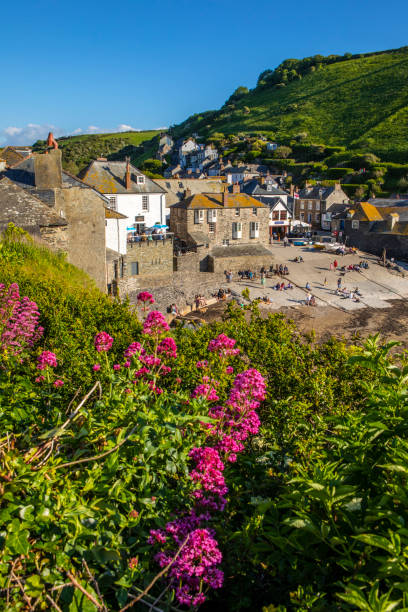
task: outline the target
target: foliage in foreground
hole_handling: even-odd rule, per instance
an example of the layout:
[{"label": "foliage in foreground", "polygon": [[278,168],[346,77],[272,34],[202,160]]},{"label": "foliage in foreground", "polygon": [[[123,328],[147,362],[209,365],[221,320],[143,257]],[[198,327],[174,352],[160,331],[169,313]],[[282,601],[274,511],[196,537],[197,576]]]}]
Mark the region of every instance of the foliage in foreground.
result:
[{"label": "foliage in foreground", "polygon": [[[18,356],[4,352],[0,372],[0,567],[1,609],[49,609],[55,602],[62,610],[120,609],[145,590],[160,570],[157,562],[184,558],[175,545],[160,541],[193,511],[197,492],[218,505],[215,492],[225,498],[225,506],[200,519],[200,543],[211,548],[208,559],[222,568],[225,586],[216,589],[202,608],[214,610],[365,610],[369,612],[407,608],[408,501],[407,392],[408,367],[404,356],[391,360],[377,338],[371,339],[362,350],[333,340],[319,346],[298,334],[295,327],[278,314],[262,320],[255,305],[245,312],[231,305],[225,321],[193,330],[178,328],[173,332],[178,358],[168,331],[160,353],[154,336],[138,331],[133,340],[143,339],[149,359],[144,358],[136,341],[121,359],[109,334],[101,335],[93,347],[87,346],[94,368],[84,358],[83,367],[92,382],[78,395],[74,378],[66,377],[58,356],[67,349],[46,327],[43,337],[52,340],[55,358],[27,345]],[[219,448],[207,439],[220,414],[215,405],[226,406],[235,377],[254,366],[267,381],[267,397],[258,410],[261,426],[256,436],[246,438],[246,447],[222,468],[213,452],[193,449]],[[175,594],[188,595],[175,581],[169,566],[134,609],[153,603],[158,610],[179,609]],[[240,354],[229,354],[226,362],[218,352],[208,351],[212,339],[223,333],[236,339]],[[183,600],[191,608],[203,601],[201,597]],[[164,545],[161,558],[151,547]],[[81,354],[72,356],[81,364]]]}]

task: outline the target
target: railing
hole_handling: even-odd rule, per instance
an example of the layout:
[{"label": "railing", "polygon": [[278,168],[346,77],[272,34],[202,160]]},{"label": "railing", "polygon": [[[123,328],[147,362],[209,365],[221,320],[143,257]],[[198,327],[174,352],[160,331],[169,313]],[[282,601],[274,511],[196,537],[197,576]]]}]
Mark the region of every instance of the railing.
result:
[{"label": "railing", "polygon": [[173,233],[167,233],[165,234],[160,234],[138,235],[128,236],[127,241],[127,245],[134,245],[139,244],[137,245],[147,244],[147,245],[160,243],[164,243],[167,241],[173,241],[174,235]]}]

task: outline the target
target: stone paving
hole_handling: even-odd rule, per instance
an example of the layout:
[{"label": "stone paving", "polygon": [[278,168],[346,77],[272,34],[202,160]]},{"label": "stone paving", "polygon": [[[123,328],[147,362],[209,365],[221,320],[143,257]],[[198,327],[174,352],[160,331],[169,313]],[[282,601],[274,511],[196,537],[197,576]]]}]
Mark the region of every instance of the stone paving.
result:
[{"label": "stone paving", "polygon": [[[272,303],[264,307],[274,310],[284,307],[296,307],[304,304],[307,293],[305,288],[306,282],[310,283],[312,295],[316,298],[317,306],[330,306],[348,311],[360,309],[368,306],[375,308],[386,308],[390,306],[389,300],[404,299],[408,298],[408,273],[404,277],[396,272],[392,272],[376,263],[377,257],[361,252],[355,255],[338,256],[324,251],[318,251],[310,247],[284,247],[282,243],[271,247],[277,264],[288,265],[289,275],[283,278],[286,285],[289,279],[294,286],[293,290],[277,291],[272,288],[277,282],[279,277],[275,276],[266,280],[266,284],[263,288],[260,283],[259,273],[257,279],[252,281],[246,280],[238,282],[236,275],[229,285],[223,283],[223,287],[228,286],[235,296],[241,296],[243,289],[248,287],[251,299],[268,296]],[[342,286],[353,291],[357,286],[362,296],[359,303],[335,294],[340,271],[330,271],[330,265],[336,258],[339,266],[359,263],[364,258],[369,264],[369,269],[361,272],[351,271],[342,276]],[[304,263],[294,263],[293,259],[300,255],[304,258]],[[408,272],[407,264],[397,263]],[[327,285],[323,285],[326,277]]]}]

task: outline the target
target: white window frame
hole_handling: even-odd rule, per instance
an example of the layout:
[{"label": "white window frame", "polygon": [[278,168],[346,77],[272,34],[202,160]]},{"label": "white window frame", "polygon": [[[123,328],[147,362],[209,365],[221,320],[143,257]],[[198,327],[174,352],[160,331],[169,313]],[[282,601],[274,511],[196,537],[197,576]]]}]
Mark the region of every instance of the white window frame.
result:
[{"label": "white window frame", "polygon": [[236,240],[237,239],[241,239],[242,237],[242,222],[233,222],[232,225],[232,239]]},{"label": "white window frame", "polygon": [[308,210],[313,210],[313,201],[309,201],[308,204]]},{"label": "white window frame", "polygon": [[259,238],[259,222],[250,222],[250,238],[252,239]]},{"label": "white window frame", "polygon": [[210,223],[216,223],[217,219],[217,210],[212,210],[212,209],[207,211],[207,222]]},{"label": "white window frame", "polygon": [[358,230],[359,228],[359,220],[352,220],[352,229]]},{"label": "white window frame", "polygon": [[137,178],[137,183],[140,184],[144,184],[145,182],[145,177],[142,175],[138,175]]},{"label": "white window frame", "polygon": [[[133,262],[130,262],[131,268],[131,276],[139,275],[139,262],[135,261],[131,261]],[[135,266],[136,266],[137,271],[135,272],[133,271]]]},{"label": "white window frame", "polygon": [[202,224],[204,221],[204,210],[195,210],[194,213],[194,223],[197,224]]},{"label": "white window frame", "polygon": [[111,196],[108,196],[109,204],[109,208],[112,210],[117,211],[117,196],[115,195]]},{"label": "white window frame", "polygon": [[149,210],[149,196],[147,195],[143,195],[142,198],[142,210],[148,212]]},{"label": "white window frame", "polygon": [[254,215],[257,215],[257,208],[255,207],[253,207],[252,212]]},{"label": "white window frame", "polygon": [[304,210],[304,203],[302,200],[300,203],[300,210]]},{"label": "white window frame", "polygon": [[216,223],[214,222],[209,222],[208,225],[209,230],[208,228],[209,233],[215,233],[216,229]]},{"label": "white window frame", "polygon": [[235,209],[235,216],[240,216],[240,209],[241,208],[237,207]]}]

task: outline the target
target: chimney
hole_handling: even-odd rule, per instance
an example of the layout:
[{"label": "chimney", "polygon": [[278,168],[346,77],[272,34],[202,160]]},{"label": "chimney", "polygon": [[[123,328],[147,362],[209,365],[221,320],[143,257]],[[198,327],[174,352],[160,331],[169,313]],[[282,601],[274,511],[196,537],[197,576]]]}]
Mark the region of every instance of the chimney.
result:
[{"label": "chimney", "polygon": [[259,179],[259,183],[261,186],[265,185],[266,180],[264,176],[261,176]]},{"label": "chimney", "polygon": [[184,199],[186,199],[190,197],[191,197],[192,193],[190,189],[188,187],[186,190],[185,188],[184,195]]},{"label": "chimney", "polygon": [[44,189],[44,190],[62,187],[62,164],[61,160],[62,156],[61,150],[54,147],[46,154],[34,154],[34,163],[35,185],[38,189]]},{"label": "chimney", "polygon": [[130,191],[131,187],[131,182],[130,163],[130,158],[128,157],[126,157],[126,173],[125,177],[126,189],[128,191]]},{"label": "chimney", "polygon": [[52,132],[49,132],[47,139],[47,149],[58,149],[58,144],[55,139]]},{"label": "chimney", "polygon": [[293,198],[294,192],[295,189],[293,184],[291,184],[290,187],[290,196],[292,196]]},{"label": "chimney", "polygon": [[229,199],[229,193],[227,184],[224,188],[224,190],[222,196],[222,202],[223,206],[227,206]]},{"label": "chimney", "polygon": [[341,184],[339,183],[335,183],[334,187],[336,191],[341,190]]},{"label": "chimney", "polygon": [[238,182],[237,182],[233,184],[232,191],[233,194],[240,193],[240,186]]}]

